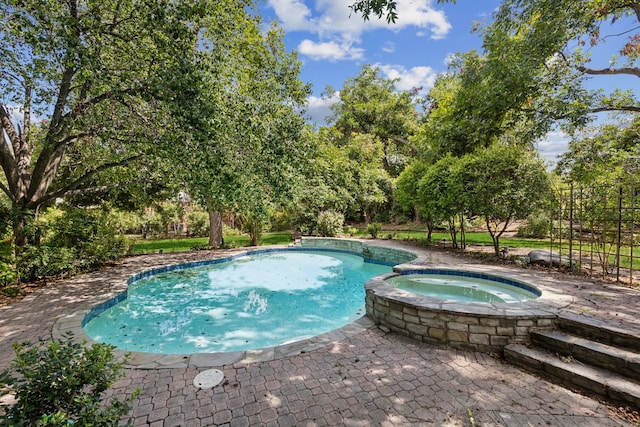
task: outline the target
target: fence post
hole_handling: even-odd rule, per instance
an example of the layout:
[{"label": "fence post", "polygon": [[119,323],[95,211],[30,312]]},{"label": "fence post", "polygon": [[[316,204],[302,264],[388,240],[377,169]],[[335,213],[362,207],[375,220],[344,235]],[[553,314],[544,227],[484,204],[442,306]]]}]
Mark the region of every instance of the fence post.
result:
[{"label": "fence post", "polygon": [[573,271],[573,203],[574,199],[573,186],[573,181],[570,185],[569,200],[569,269]]},{"label": "fence post", "polygon": [[619,189],[618,200],[617,237],[616,267],[616,282],[620,282],[620,256],[622,240],[622,201],[623,191],[622,184],[620,184]]}]

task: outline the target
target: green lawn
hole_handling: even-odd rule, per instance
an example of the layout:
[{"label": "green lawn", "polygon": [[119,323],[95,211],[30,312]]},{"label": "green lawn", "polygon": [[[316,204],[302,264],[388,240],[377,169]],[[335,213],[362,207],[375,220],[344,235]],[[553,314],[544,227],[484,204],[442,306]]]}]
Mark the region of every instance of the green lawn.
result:
[{"label": "green lawn", "polygon": [[[199,237],[197,238],[186,238],[153,240],[139,240],[135,242],[133,252],[137,254],[157,252],[161,250],[164,252],[171,252],[188,251],[195,247],[202,247],[208,244],[208,237]],[[287,232],[283,233],[266,233],[262,239],[262,244],[267,245],[286,244],[291,242],[291,234]],[[243,247],[249,245],[249,237],[246,235],[233,235],[229,236],[225,236],[225,245],[235,247]]]},{"label": "green lawn", "polygon": [[[205,247],[209,239],[205,237],[186,238],[155,240],[139,240],[135,242],[133,250],[135,254],[147,253],[188,251],[196,247]],[[549,249],[551,244],[548,240],[505,237],[500,239],[500,246],[514,248]],[[426,238],[426,232],[415,230],[384,230],[379,233],[378,238],[392,238],[398,240],[411,240],[418,241]],[[291,242],[291,234],[287,232],[265,233],[262,239],[262,245],[270,245],[287,244]],[[467,245],[479,245],[492,246],[492,241],[488,232],[466,232],[466,239]],[[230,235],[225,237],[225,244],[230,247],[248,247],[249,239],[248,235]],[[621,267],[626,268],[630,267],[631,261],[628,247],[623,247],[621,253]],[[432,236],[432,242],[438,242],[444,239],[450,243],[450,234],[445,232],[435,232]],[[615,250],[611,250],[607,255],[609,262],[614,265],[615,257]],[[363,238],[370,237],[365,230],[359,230],[355,236]],[[568,241],[562,240],[562,254],[568,253]],[[634,269],[640,269],[640,261],[634,256]],[[590,247],[588,244],[583,244],[582,251],[586,254]],[[553,250],[559,250],[559,242],[553,241]],[[579,250],[578,245],[574,242],[573,251]]]},{"label": "green lawn", "polygon": [[[135,242],[133,252],[137,254],[142,253],[151,253],[160,251],[167,252],[188,251],[196,247],[204,247],[207,243],[209,238],[203,237],[187,238],[152,240],[139,240]],[[517,247],[540,248],[549,249],[549,242],[544,240],[512,238],[504,238],[500,240],[501,246]],[[391,231],[383,230],[378,237],[383,238],[391,237],[397,240],[415,240],[424,239],[427,234],[423,231]],[[289,232],[265,233],[262,238],[262,245],[273,245],[290,243],[291,239]],[[467,232],[466,237],[467,245],[492,245],[491,236],[486,232]],[[250,238],[246,235],[231,235],[225,237],[225,245],[233,247],[244,247],[248,245]],[[450,240],[450,234],[442,232],[435,232],[432,237],[433,241]],[[355,237],[367,237],[368,233],[361,229]]]}]

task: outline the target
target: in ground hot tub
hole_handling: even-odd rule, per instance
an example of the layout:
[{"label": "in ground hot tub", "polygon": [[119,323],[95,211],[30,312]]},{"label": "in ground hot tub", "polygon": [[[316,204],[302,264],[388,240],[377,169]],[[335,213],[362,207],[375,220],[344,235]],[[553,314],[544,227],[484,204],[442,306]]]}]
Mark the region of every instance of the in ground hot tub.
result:
[{"label": "in ground hot tub", "polygon": [[[365,284],[366,296],[366,311],[369,318],[383,329],[404,335],[422,342],[447,345],[451,347],[482,352],[502,352],[504,346],[513,343],[525,343],[529,341],[529,333],[531,329],[552,327],[557,316],[547,303],[543,289],[518,278],[513,272],[499,267],[480,266],[461,269],[448,267],[436,268],[417,268],[414,264],[394,267],[395,272],[373,278]],[[485,272],[491,269],[491,275]]]},{"label": "in ground hot tub", "polygon": [[541,296],[541,291],[535,287],[526,283],[503,277],[469,271],[436,269],[425,269],[415,271],[411,270],[387,279],[387,283],[395,288],[402,289],[419,295],[455,301],[468,302],[508,303],[522,302],[535,299]]}]

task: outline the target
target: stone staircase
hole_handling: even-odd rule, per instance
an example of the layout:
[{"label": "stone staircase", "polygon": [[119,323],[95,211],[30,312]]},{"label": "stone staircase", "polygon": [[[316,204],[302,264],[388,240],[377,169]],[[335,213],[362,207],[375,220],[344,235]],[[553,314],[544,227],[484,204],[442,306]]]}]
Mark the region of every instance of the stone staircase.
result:
[{"label": "stone staircase", "polygon": [[618,328],[580,316],[563,314],[559,317],[556,330],[544,330],[532,332],[530,336],[531,344],[527,346],[519,344],[512,344],[505,347],[504,354],[508,362],[545,377],[566,387],[597,395],[613,402],[626,404],[636,409],[640,409],[640,338]]}]

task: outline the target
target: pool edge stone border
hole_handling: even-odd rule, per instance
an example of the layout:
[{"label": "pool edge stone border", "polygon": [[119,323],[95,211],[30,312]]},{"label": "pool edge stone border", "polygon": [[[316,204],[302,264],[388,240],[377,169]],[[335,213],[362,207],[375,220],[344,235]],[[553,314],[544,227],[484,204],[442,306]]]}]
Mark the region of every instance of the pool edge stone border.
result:
[{"label": "pool edge stone border", "polygon": [[[266,248],[246,249],[227,257],[212,258],[204,260],[175,263],[160,267],[147,268],[131,274],[126,280],[116,283],[109,283],[110,292],[95,296],[95,300],[83,303],[77,310],[70,314],[59,318],[55,321],[50,334],[54,340],[59,340],[71,333],[75,342],[81,342],[91,345],[98,343],[86,334],[83,327],[90,318],[90,313],[96,315],[126,297],[128,286],[135,279],[172,270],[222,262],[251,254],[291,249],[308,250],[333,250],[348,252],[362,256],[368,262],[376,262],[392,264],[387,257],[392,253],[402,254],[398,261],[403,262],[415,261],[420,259],[419,255],[407,250],[369,245],[356,239],[341,239],[305,238],[306,244],[288,245],[277,245]],[[117,360],[126,360],[125,367],[140,369],[200,368],[211,368],[240,363],[246,364],[273,360],[296,355],[322,348],[343,340],[350,336],[355,335],[375,326],[369,318],[363,316],[357,320],[338,329],[305,339],[273,347],[235,352],[177,354],[167,354],[125,351],[116,348],[113,352]],[[352,242],[347,244],[335,242]],[[326,239],[331,241],[327,246]]]},{"label": "pool edge stone border", "polygon": [[[547,329],[554,329],[561,310],[573,303],[573,297],[555,292],[547,286],[526,282],[511,271],[490,265],[467,265],[463,268],[433,265],[418,267],[414,265],[403,265],[394,267],[394,272],[372,278],[365,284],[366,300],[366,315],[381,329],[396,333],[427,344],[445,345],[452,348],[490,353],[502,353],[506,345],[516,343],[525,344],[530,342],[529,335],[532,330]],[[518,303],[464,303],[419,295],[390,286],[385,280],[409,271],[417,273],[421,270],[444,270],[465,271],[478,274],[494,275],[529,285],[541,291],[541,296],[536,299]]]}]

